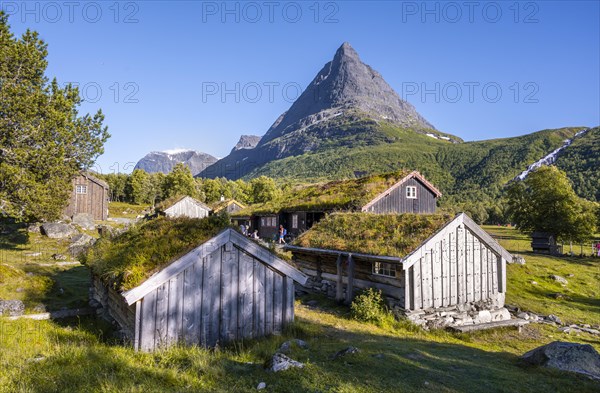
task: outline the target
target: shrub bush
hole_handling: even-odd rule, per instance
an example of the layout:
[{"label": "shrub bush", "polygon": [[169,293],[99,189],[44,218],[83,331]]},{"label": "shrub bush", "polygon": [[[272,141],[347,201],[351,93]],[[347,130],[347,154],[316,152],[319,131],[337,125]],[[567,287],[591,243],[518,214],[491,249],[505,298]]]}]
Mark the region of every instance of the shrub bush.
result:
[{"label": "shrub bush", "polygon": [[389,314],[383,300],[382,294],[380,290],[376,290],[372,288],[369,288],[365,290],[355,298],[351,305],[351,309],[352,317],[359,321],[380,323],[387,319]]}]

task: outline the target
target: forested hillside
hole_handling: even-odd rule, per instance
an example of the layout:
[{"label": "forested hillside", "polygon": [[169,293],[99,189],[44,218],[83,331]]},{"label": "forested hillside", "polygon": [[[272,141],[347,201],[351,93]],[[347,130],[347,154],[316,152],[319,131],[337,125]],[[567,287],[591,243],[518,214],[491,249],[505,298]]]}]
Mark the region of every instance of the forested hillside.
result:
[{"label": "forested hillside", "polygon": [[578,195],[589,200],[600,202],[600,127],[596,127],[588,132],[580,138],[576,139],[571,146],[558,156],[556,164],[561,170],[565,171],[572,182],[575,190]]}]

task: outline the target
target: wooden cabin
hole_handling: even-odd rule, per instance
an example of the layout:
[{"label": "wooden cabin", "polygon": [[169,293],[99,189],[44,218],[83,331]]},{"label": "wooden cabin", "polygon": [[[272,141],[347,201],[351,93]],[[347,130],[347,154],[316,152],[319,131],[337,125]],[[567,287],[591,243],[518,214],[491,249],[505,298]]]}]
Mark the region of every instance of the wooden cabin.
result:
[{"label": "wooden cabin", "polygon": [[[258,231],[261,238],[270,239],[276,236],[278,225],[283,225],[291,237],[296,237],[313,226],[329,213],[337,211],[360,211],[380,214],[405,213],[427,214],[436,212],[437,200],[442,194],[417,171],[403,171],[391,174],[370,176],[354,179],[337,181],[301,187],[285,197],[276,204],[261,206],[255,209],[250,221]],[[243,216],[248,216],[247,208]]]},{"label": "wooden cabin", "polygon": [[223,212],[225,212],[230,215],[241,210],[246,208],[246,206],[239,202],[234,199],[230,199],[217,202],[212,205],[212,213],[217,214]]},{"label": "wooden cabin", "polygon": [[308,277],[264,248],[231,229],[226,229],[179,258],[135,288],[123,293],[119,293],[101,281],[97,275],[94,279],[93,298],[104,306],[133,342],[135,350],[151,351],[180,343],[210,347],[233,340],[250,339],[281,333],[285,326],[294,321],[294,282],[305,285]]},{"label": "wooden cabin", "polygon": [[[431,218],[416,223],[414,232],[401,232],[411,226],[410,221],[415,219],[415,215],[407,215],[406,219],[399,217],[394,222],[398,223],[385,239],[371,238],[360,239],[361,228],[342,236],[331,228],[335,226],[335,213],[301,236],[298,243],[303,246],[287,246],[297,266],[310,277],[306,289],[322,293],[349,304],[360,289],[375,288],[381,290],[392,309],[407,315],[418,315],[425,321],[428,315],[440,316],[439,312],[444,312],[443,318],[453,317],[445,323],[460,325],[481,321],[478,315],[467,314],[474,310],[490,312],[490,321],[511,319],[504,305],[506,286],[506,264],[513,257],[463,212],[450,221]],[[387,254],[376,254],[370,248],[386,246]],[[362,222],[371,220],[375,224],[386,217],[362,217]],[[327,247],[328,243],[339,247]],[[348,247],[340,246],[347,243]],[[395,241],[398,246],[392,246]]]},{"label": "wooden cabin", "polygon": [[160,213],[172,218],[180,217],[197,218],[203,218],[208,216],[211,211],[210,207],[199,201],[189,196],[185,196],[169,200],[164,201],[157,209]]},{"label": "wooden cabin", "polygon": [[108,216],[109,188],[107,183],[86,172],[82,172],[73,178],[72,183],[72,191],[70,195],[69,202],[64,212],[65,215],[71,218],[77,214],[89,214],[95,220],[106,220]]},{"label": "wooden cabin", "polygon": [[555,238],[552,234],[543,232],[533,232],[531,246],[534,253],[549,254],[555,255],[560,253],[559,251],[559,247],[556,242]]}]

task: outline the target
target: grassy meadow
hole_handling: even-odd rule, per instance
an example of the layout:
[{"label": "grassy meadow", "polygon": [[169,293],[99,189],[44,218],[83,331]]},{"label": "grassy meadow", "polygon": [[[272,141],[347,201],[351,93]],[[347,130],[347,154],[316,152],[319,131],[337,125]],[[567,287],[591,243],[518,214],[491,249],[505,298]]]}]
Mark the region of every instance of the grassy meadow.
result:
[{"label": "grassy meadow", "polygon": [[[113,326],[91,317],[46,321],[0,319],[0,392],[170,392],[193,391],[220,392],[252,392],[260,382],[266,382],[268,392],[598,392],[600,383],[573,374],[522,366],[518,357],[530,349],[557,340],[589,343],[600,351],[600,338],[586,333],[568,335],[558,331],[556,327],[540,324],[526,325],[520,334],[514,327],[464,334],[441,331],[426,332],[405,321],[388,321],[378,324],[360,323],[350,318],[350,310],[322,297],[308,297],[297,300],[296,321],[283,335],[232,344],[212,350],[197,348],[174,348],[151,354],[137,352],[116,338]],[[566,322],[600,324],[600,258],[557,258],[530,254],[527,238],[511,228],[485,227],[510,251],[525,256],[526,266],[508,265],[508,302],[525,310],[556,315]],[[51,252],[64,252],[67,245],[21,229],[11,235],[2,237],[0,271],[0,299],[22,299],[27,306],[26,313],[32,313],[40,303],[50,310],[74,307],[86,304],[89,273],[82,265],[58,265],[50,258]],[[301,338],[309,344],[309,350],[293,347],[289,356],[306,364],[306,368],[274,373],[265,371],[263,364],[286,339]],[[348,346],[356,346],[361,352],[333,360],[333,354]],[[568,284],[564,287],[549,278],[553,273],[567,278]],[[38,257],[25,256],[37,250],[42,250]],[[306,306],[307,300],[316,300],[318,305]],[[556,300],[555,293],[564,294]]]}]

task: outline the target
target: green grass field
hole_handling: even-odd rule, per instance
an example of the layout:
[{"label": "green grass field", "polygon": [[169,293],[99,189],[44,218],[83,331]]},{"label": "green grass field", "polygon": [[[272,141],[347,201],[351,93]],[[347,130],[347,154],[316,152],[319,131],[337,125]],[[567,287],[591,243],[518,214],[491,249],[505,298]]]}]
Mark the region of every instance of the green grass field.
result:
[{"label": "green grass field", "polygon": [[[526,326],[520,334],[514,327],[464,334],[442,331],[426,332],[405,321],[386,323],[380,326],[351,320],[348,308],[334,305],[329,299],[310,297],[319,301],[318,308],[303,306],[304,299],[297,301],[296,323],[282,335],[254,341],[241,342],[213,350],[198,348],[174,348],[152,354],[138,353],[114,339],[112,326],[93,317],[57,321],[9,320],[0,318],[0,392],[170,392],[193,391],[220,392],[252,392],[260,382],[266,382],[266,392],[547,392],[598,392],[600,383],[573,374],[521,366],[518,358],[526,351],[555,340],[589,343],[600,351],[600,338],[586,333],[567,335],[548,325],[534,324]],[[599,284],[600,258],[555,258],[533,255],[526,250],[528,240],[513,229],[487,227],[495,236],[505,236],[499,241],[512,252],[517,250],[528,260],[525,266],[509,265],[507,303],[544,314],[553,313],[568,322],[600,323]],[[31,265],[46,262],[46,251],[36,259],[22,256],[43,244],[46,249],[62,250],[66,245],[30,234],[25,238],[22,230],[10,241],[2,241],[3,259],[0,272],[0,299],[21,298],[28,306],[28,312],[40,302],[53,309],[84,304],[87,297],[88,272],[83,266],[61,267]],[[263,364],[282,342],[290,338],[300,338],[309,342],[309,350],[294,348],[289,356],[306,364],[303,370],[291,370],[275,374],[264,370]],[[350,345],[360,348],[360,353],[333,360],[331,355]],[[561,274],[570,281],[565,288],[547,278],[551,274]],[[569,296],[559,301],[548,295],[559,291]],[[16,293],[15,285],[27,289]],[[63,288],[62,296],[56,288]],[[537,287],[529,281],[538,281]],[[35,270],[34,276],[26,274]]]}]

